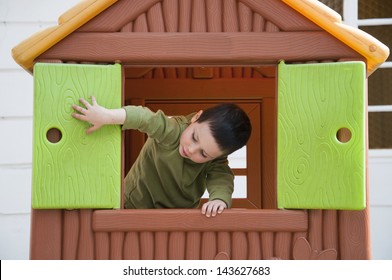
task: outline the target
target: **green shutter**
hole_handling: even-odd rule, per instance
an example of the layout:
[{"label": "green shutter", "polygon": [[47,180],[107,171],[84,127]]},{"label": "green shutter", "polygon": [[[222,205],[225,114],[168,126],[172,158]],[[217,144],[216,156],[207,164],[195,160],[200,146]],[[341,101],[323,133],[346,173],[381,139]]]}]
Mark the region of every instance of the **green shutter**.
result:
[{"label": "green shutter", "polygon": [[[277,185],[278,191],[278,207],[289,209],[363,209],[366,205],[366,180],[365,171],[366,167],[365,108],[365,65],[361,62],[326,63],[308,64],[297,64],[287,65],[281,61],[278,71],[278,179]],[[345,143],[338,140],[337,133],[342,127],[351,131],[351,139]]]},{"label": "green shutter", "polygon": [[[121,130],[119,126],[105,126],[91,134],[87,135],[85,132],[88,127],[87,123],[76,120],[70,115],[73,111],[71,104],[79,104],[80,97],[90,100],[91,94],[97,98],[98,103],[108,108],[120,108],[122,104],[121,97],[121,65],[90,65],[37,63],[34,68],[34,121],[32,191],[32,202],[33,208],[40,209],[110,208],[119,208],[121,199]],[[52,132],[61,132],[61,136],[53,139],[48,135]]]}]

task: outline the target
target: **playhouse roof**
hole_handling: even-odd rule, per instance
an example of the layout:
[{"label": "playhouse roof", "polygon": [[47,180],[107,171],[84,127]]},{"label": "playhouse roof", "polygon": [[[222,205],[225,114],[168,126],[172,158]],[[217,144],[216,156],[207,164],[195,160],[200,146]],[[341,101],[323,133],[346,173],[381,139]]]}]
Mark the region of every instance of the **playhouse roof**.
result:
[{"label": "playhouse roof", "polygon": [[[367,59],[367,74],[369,75],[377,69],[387,58],[389,54],[389,48],[379,41],[370,35],[358,29],[346,25],[342,23],[341,16],[333,10],[316,0],[280,0],[326,31],[361,55]],[[119,0],[84,0],[60,16],[58,20],[58,25],[44,30],[35,34],[23,41],[12,50],[12,54],[15,61],[27,71],[31,71],[35,59],[99,14],[107,9]],[[149,1],[143,0],[144,3]]]}]

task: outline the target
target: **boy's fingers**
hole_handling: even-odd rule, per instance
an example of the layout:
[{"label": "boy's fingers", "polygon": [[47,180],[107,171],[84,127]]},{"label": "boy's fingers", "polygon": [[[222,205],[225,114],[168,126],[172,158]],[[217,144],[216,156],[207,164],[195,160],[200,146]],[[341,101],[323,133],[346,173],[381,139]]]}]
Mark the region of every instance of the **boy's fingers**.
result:
[{"label": "boy's fingers", "polygon": [[202,211],[201,209],[202,214],[206,214],[207,203],[204,203],[202,207]]},{"label": "boy's fingers", "polygon": [[225,205],[224,205],[217,203],[207,203],[203,204],[201,211],[203,215],[206,215],[206,217],[214,217],[218,214],[221,214],[224,210],[226,208]]},{"label": "boy's fingers", "polygon": [[86,116],[81,114],[75,113],[73,113],[72,116],[77,119],[84,121],[88,121],[86,119]]},{"label": "boy's fingers", "polygon": [[217,210],[217,205],[213,204],[210,204],[208,207],[207,211],[207,215],[206,213],[207,217],[213,216],[212,217],[216,216],[217,212],[216,214]]},{"label": "boy's fingers", "polygon": [[101,125],[94,125],[94,123],[91,127],[86,130],[86,133],[89,134],[101,128],[103,126]]},{"label": "boy's fingers", "polygon": [[214,209],[213,216],[216,216],[216,214],[221,214],[224,210],[226,208],[225,205],[221,204],[217,204]]},{"label": "boy's fingers", "polygon": [[78,111],[78,112],[83,114],[86,109],[74,104],[73,103],[72,108],[77,111]]},{"label": "boy's fingers", "polygon": [[92,105],[97,105],[97,102],[95,96],[91,96]]},{"label": "boy's fingers", "polygon": [[212,210],[211,215],[213,217],[215,217],[217,213],[217,209],[215,206]]},{"label": "boy's fingers", "polygon": [[79,99],[79,100],[86,108],[90,108],[91,106],[89,102],[82,98]]},{"label": "boy's fingers", "polygon": [[219,207],[218,209],[218,213],[221,214],[224,210],[226,208],[222,207]]},{"label": "boy's fingers", "polygon": [[87,132],[85,133],[90,134],[99,128],[100,127],[93,126],[89,128],[85,131]]}]

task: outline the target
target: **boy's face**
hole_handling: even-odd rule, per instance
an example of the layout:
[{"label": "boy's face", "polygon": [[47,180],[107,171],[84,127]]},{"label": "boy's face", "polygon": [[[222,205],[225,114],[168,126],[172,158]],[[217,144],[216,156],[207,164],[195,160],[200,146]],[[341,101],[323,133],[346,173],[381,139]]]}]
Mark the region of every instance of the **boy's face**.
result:
[{"label": "boy's face", "polygon": [[183,132],[180,139],[179,152],[182,157],[187,158],[191,160],[196,163],[204,163],[212,160],[224,154],[220,149],[211,133],[208,122],[199,123],[195,121],[201,116],[202,111],[200,111],[192,118],[191,123]]}]

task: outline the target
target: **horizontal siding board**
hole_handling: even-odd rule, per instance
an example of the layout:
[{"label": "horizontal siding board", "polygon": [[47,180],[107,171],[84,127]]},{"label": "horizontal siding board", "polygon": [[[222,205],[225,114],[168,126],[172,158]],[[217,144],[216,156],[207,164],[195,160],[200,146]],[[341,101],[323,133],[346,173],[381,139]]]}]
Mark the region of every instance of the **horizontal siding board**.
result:
[{"label": "horizontal siding board", "polygon": [[32,119],[7,119],[3,120],[0,120],[0,129],[2,137],[0,137],[0,165],[6,165],[29,164],[32,162]]},{"label": "horizontal siding board", "polygon": [[300,231],[306,231],[308,226],[307,215],[306,211],[270,210],[254,210],[234,209],[226,210],[223,214],[213,218],[207,218],[200,214],[200,210],[192,209],[167,209],[163,210],[153,209],[146,210],[139,209],[135,210],[100,210],[94,211],[93,218],[93,230],[96,231],[207,231],[211,230],[218,231],[287,231],[295,232]]},{"label": "horizontal siding board", "polygon": [[5,69],[22,70],[13,59],[11,53],[12,48],[16,46],[23,41],[35,33],[54,25],[49,23],[41,23],[37,22],[29,23],[8,23],[0,22],[0,56],[2,60],[0,64],[0,68],[1,70]]},{"label": "horizontal siding board", "polygon": [[8,215],[0,214],[0,223],[1,227],[0,234],[0,260],[25,260],[29,258],[30,227],[30,214],[20,214]]},{"label": "horizontal siding board", "polygon": [[0,214],[0,223],[1,227],[0,234],[0,260],[25,260],[29,258],[30,226],[30,214],[20,214],[8,215]]},{"label": "horizontal siding board", "polygon": [[24,117],[32,117],[33,113],[33,77],[21,69],[17,70],[8,70],[0,71],[0,84],[2,88],[2,92],[7,96],[0,103],[0,117],[3,118],[17,117],[15,118]]},{"label": "horizontal siding board", "polygon": [[372,232],[371,233],[372,255],[372,259],[377,260],[381,259],[388,260],[392,260],[392,241],[391,237],[392,227],[392,219],[387,217],[392,217],[392,206],[386,206],[384,207],[372,207],[370,213],[370,218]]},{"label": "horizontal siding board", "polygon": [[0,22],[48,22],[50,21],[55,23],[58,17],[70,8],[80,2],[80,0],[69,0],[65,1],[61,0],[41,0],[37,1],[25,0],[9,0],[3,1],[0,1]]},{"label": "horizontal siding board", "polygon": [[30,213],[31,209],[31,166],[16,166],[14,167],[0,167],[0,188],[2,189],[0,197],[0,213],[5,214],[26,213]]},{"label": "horizontal siding board", "polygon": [[392,207],[392,203],[391,199],[392,195],[392,190],[391,186],[392,180],[392,175],[391,171],[392,169],[392,156],[386,157],[370,156],[369,159],[370,197],[370,205],[373,206]]}]

